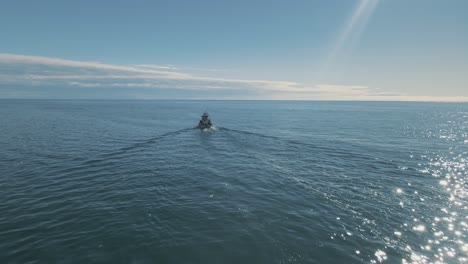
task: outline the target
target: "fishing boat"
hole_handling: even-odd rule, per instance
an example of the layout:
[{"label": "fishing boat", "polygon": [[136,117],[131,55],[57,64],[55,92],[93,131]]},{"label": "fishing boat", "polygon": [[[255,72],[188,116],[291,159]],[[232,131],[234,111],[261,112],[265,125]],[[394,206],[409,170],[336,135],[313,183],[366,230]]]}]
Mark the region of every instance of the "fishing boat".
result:
[{"label": "fishing boat", "polygon": [[201,120],[199,122],[197,126],[197,128],[202,129],[211,128],[213,125],[209,117],[209,114],[206,112],[205,111],[201,117]]}]

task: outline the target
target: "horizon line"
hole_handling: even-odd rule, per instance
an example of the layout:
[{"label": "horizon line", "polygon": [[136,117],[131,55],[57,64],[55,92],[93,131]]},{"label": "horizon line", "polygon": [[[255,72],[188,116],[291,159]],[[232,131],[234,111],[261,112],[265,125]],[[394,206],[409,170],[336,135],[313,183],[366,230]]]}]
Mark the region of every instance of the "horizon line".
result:
[{"label": "horizon line", "polygon": [[126,98],[128,99],[120,98],[55,98],[0,98],[0,101],[255,101],[262,102],[260,101],[271,102],[370,102],[374,103],[383,102],[414,103],[468,103],[468,101],[461,101],[427,100],[353,100],[331,99],[322,100],[318,99],[311,99],[307,100],[301,99],[158,99]]}]

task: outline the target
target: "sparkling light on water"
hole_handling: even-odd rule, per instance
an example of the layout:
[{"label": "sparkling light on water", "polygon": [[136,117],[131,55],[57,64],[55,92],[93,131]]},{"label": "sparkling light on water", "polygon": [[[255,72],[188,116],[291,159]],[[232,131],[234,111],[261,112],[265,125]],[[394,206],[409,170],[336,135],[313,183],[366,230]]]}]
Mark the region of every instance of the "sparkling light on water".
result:
[{"label": "sparkling light on water", "polygon": [[[431,191],[433,197],[429,196],[428,199],[434,199],[445,200],[443,208],[434,208],[437,215],[433,216],[432,221],[425,221],[431,225],[427,226],[416,222],[412,229],[415,232],[421,233],[419,237],[422,240],[426,240],[418,248],[406,247],[409,257],[403,259],[403,263],[466,263],[468,259],[468,249],[467,236],[468,226],[466,222],[468,218],[468,210],[467,199],[468,195],[467,182],[468,171],[466,170],[467,164],[467,150],[465,146],[467,134],[465,132],[468,128],[465,120],[466,116],[454,114],[447,117],[447,123],[437,125],[439,131],[429,131],[425,136],[437,138],[444,140],[440,143],[451,145],[447,154],[443,154],[434,152],[427,155],[421,155],[421,160],[427,160],[426,164],[422,163],[420,171],[437,179],[438,183],[438,187],[434,187]],[[421,197],[421,202],[426,201]]]}]

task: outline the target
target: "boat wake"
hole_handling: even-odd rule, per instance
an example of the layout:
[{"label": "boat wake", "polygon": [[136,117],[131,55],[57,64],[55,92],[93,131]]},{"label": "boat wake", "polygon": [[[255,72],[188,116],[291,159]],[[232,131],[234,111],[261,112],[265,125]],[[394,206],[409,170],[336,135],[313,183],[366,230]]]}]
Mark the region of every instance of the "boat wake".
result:
[{"label": "boat wake", "polygon": [[133,141],[134,143],[107,153],[103,153],[91,158],[89,157],[85,159],[76,157],[73,161],[78,162],[75,167],[103,164],[110,162],[117,162],[115,161],[136,154],[135,152],[148,147],[156,143],[167,139],[176,136],[195,130],[200,130],[201,133],[208,135],[216,132],[225,133],[229,137],[233,136],[238,139],[234,140],[240,144],[246,139],[238,138],[235,134],[245,137],[254,137],[261,138],[264,140],[271,140],[285,144],[292,143],[290,144],[304,145],[304,143],[297,142],[292,142],[284,138],[258,133],[234,129],[212,125],[210,128],[198,129],[200,128],[186,128],[174,131],[167,132],[147,139]]},{"label": "boat wake", "polygon": [[73,161],[82,161],[80,165],[86,165],[91,163],[95,163],[108,160],[114,158],[118,158],[134,150],[145,147],[165,138],[181,134],[193,130],[190,128],[182,129],[161,134],[154,137],[143,140],[139,140],[128,146],[120,148],[110,152],[101,154],[95,157],[90,159],[82,160],[82,158],[77,158]]},{"label": "boat wake", "polygon": [[[199,129],[203,132],[209,133],[210,132],[219,131],[220,129],[214,125],[213,125],[209,128],[207,128]],[[200,128],[195,128],[198,129]]]}]

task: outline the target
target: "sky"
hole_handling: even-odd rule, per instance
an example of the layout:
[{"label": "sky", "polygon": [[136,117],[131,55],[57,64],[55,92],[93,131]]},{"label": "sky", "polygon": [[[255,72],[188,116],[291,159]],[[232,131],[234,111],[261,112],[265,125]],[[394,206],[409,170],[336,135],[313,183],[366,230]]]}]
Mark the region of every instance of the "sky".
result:
[{"label": "sky", "polygon": [[1,0],[0,5],[0,99],[198,99],[249,100],[358,100],[423,101],[468,101],[468,1],[464,0],[253,0],[221,1],[217,0],[178,0],[164,1],[124,0],[78,1],[50,0],[35,1],[17,0]]}]

